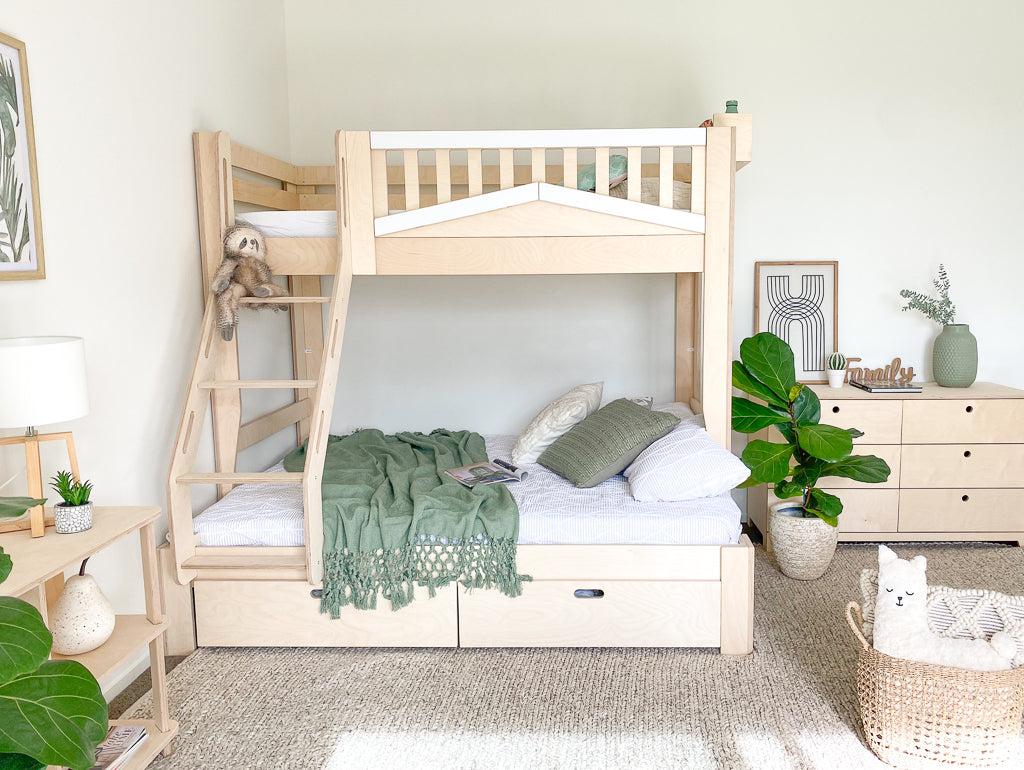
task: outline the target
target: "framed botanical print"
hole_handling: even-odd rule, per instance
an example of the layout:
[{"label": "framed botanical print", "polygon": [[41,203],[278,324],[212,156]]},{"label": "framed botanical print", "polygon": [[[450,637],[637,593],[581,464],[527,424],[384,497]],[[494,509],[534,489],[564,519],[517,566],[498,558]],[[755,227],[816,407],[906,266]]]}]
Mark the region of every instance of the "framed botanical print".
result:
[{"label": "framed botanical print", "polygon": [[772,333],[789,343],[794,352],[797,380],[807,383],[826,383],[825,358],[838,349],[837,314],[838,262],[755,262],[755,333],[765,331]]},{"label": "framed botanical print", "polygon": [[25,43],[0,33],[0,280],[41,279],[45,277],[33,125]]}]

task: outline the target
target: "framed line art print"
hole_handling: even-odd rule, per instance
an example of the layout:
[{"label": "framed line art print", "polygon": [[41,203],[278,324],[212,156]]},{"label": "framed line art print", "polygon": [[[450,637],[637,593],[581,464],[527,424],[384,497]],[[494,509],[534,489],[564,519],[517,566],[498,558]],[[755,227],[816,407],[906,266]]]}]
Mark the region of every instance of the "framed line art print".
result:
[{"label": "framed line art print", "polygon": [[797,380],[807,383],[826,383],[825,358],[838,349],[837,310],[838,278],[838,262],[807,262],[755,262],[755,292],[754,333],[769,331],[789,343],[794,352]]},{"label": "framed line art print", "polygon": [[33,125],[25,43],[0,33],[0,280],[41,279],[45,277]]}]

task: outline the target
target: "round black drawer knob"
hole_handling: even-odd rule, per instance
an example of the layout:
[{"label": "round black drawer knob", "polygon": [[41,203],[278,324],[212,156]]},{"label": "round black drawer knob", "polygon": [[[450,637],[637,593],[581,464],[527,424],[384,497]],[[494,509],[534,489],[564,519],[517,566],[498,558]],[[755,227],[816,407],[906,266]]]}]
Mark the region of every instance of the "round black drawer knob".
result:
[{"label": "round black drawer knob", "polygon": [[840,411],[840,407],[838,406],[833,406],[832,408],[832,412],[835,413],[839,413]]},{"label": "round black drawer knob", "polygon": [[966,412],[968,413],[972,413],[974,409],[974,407],[970,405],[968,405],[965,409]]},{"label": "round black drawer knob", "polygon": [[968,502],[970,498],[969,499],[969,495],[965,494],[961,498],[963,502]]},{"label": "round black drawer knob", "polygon": [[971,457],[971,451],[969,450],[965,450],[963,454],[964,457],[967,458]]}]

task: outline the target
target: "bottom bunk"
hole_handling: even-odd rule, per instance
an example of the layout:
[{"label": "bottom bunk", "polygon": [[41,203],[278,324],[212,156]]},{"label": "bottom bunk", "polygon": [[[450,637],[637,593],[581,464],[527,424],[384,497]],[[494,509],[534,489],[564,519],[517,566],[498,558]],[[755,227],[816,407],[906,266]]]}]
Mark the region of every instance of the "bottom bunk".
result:
[{"label": "bottom bunk", "polygon": [[[192,583],[196,640],[199,646],[377,646],[546,647],[569,646],[712,647],[730,655],[752,651],[753,547],[740,532],[740,512],[728,493],[674,502],[643,502],[631,496],[629,480],[618,474],[590,489],[580,489],[537,463],[528,463],[526,480],[508,485],[519,508],[517,571],[532,578],[515,599],[497,591],[450,584],[430,596],[427,588],[417,588],[415,601],[395,612],[384,599],[371,611],[344,606],[337,621],[321,613],[317,590],[304,579],[303,518],[301,495],[296,485],[241,485],[194,519],[199,568]],[[509,457],[516,436],[486,437],[488,457]],[[712,464],[704,454],[696,463],[706,479]]]}]

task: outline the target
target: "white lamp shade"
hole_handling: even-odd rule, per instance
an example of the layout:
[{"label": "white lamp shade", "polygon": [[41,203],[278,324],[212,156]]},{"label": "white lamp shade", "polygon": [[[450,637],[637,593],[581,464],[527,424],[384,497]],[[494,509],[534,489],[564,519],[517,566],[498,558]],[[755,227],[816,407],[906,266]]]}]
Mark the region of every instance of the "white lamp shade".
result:
[{"label": "white lamp shade", "polygon": [[79,337],[45,336],[0,339],[0,428],[25,428],[63,422],[88,414],[84,341]]}]

